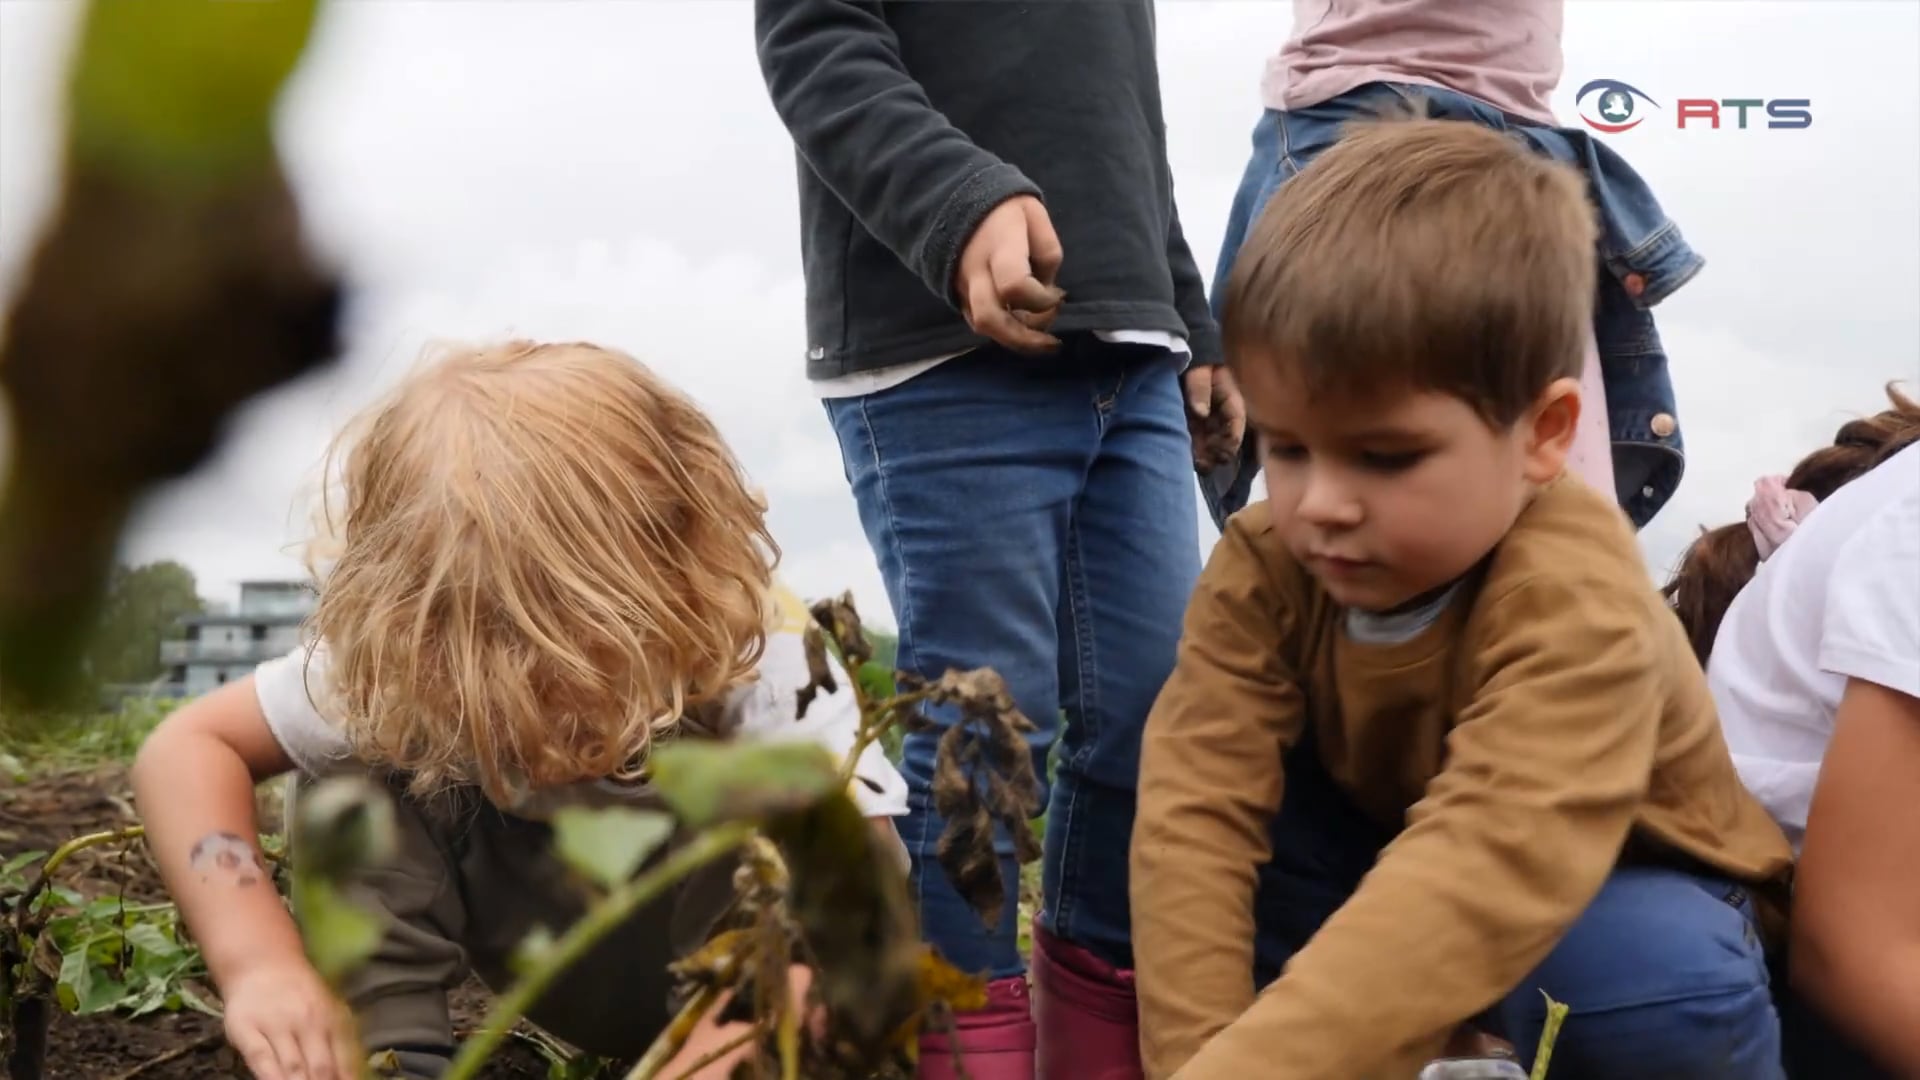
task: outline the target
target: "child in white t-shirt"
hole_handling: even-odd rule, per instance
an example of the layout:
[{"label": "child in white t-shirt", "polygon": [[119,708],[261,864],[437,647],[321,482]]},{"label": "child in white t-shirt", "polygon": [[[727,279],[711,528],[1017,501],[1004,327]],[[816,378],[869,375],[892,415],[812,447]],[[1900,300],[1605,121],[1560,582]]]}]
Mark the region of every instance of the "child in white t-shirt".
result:
[{"label": "child in white t-shirt", "polygon": [[[343,1080],[360,1075],[344,1012],[307,960],[295,923],[261,871],[253,785],[295,770],[294,799],[310,779],[343,770],[381,777],[393,794],[399,851],[357,882],[388,918],[386,939],[343,989],[365,1051],[391,1051],[407,1077],[436,1076],[455,1051],[447,993],[469,969],[497,987],[510,978],[509,957],[536,926],[560,932],[586,907],[552,850],[546,817],[560,806],[651,801],[639,772],[656,740],[672,737],[815,739],[842,755],[852,749],[859,719],[848,689],[816,698],[796,722],[796,691],[810,683],[802,639],[808,613],[770,578],[777,550],[739,467],[707,416],[630,357],[593,346],[516,344],[456,351],[409,379],[353,427],[313,629],[315,642],[183,707],[154,731],[135,764],[134,787],[156,859],[226,1003],[226,1035],[257,1077]],[[731,897],[731,865],[714,864],[636,913],[579,963],[530,1015],[546,1029],[587,1051],[616,1059],[639,1055],[669,1020],[670,962],[700,945]],[[905,784],[876,747],[858,761],[853,796],[896,849],[891,817],[905,811]],[[699,1075],[726,1075],[727,1060]]]},{"label": "child in white t-shirt", "polygon": [[[1891,410],[1843,426],[1832,445],[1809,456],[1788,476],[1760,480],[1745,522],[1705,533],[1689,550],[1668,590],[1704,663],[1730,750],[1744,782],[1777,819],[1800,855],[1792,920],[1792,993],[1780,995],[1790,1066],[1795,1074],[1825,1077],[1920,1075],[1920,841],[1920,602],[1920,405],[1893,391]],[[1860,1042],[1857,1049],[1824,1030],[1825,1018]]]}]

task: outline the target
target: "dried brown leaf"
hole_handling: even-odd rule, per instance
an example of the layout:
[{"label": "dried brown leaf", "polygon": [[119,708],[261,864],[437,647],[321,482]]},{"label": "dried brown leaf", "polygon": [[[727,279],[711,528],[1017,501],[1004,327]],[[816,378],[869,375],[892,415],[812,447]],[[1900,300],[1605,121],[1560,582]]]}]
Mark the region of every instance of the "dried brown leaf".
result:
[{"label": "dried brown leaf", "polygon": [[1035,728],[1019,710],[1003,679],[988,668],[970,671],[949,671],[933,684],[911,679],[913,690],[926,692],[929,702],[957,707],[960,716],[938,743],[932,789],[935,808],[947,821],[936,852],[939,863],[963,898],[988,925],[996,924],[1003,911],[1007,887],[994,846],[995,824],[1005,829],[1013,842],[1017,861],[1024,864],[1040,857],[1040,847],[1027,824],[1040,807],[1041,789],[1025,736]]},{"label": "dried brown leaf", "polygon": [[873,649],[864,632],[863,626],[850,592],[843,592],[839,597],[814,603],[811,607],[812,617],[833,639],[848,668],[856,670],[873,659]]}]

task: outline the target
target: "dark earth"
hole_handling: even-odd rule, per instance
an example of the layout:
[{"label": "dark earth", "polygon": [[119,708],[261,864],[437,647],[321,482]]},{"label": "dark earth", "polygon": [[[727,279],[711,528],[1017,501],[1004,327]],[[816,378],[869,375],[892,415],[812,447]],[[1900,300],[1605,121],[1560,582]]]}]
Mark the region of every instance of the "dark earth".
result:
[{"label": "dark earth", "polygon": [[[136,1021],[105,1013],[79,1017],[56,1010],[49,1035],[46,1080],[201,1080],[250,1076],[222,1040],[220,1020],[192,1011],[155,1014]],[[0,776],[0,863],[23,851],[49,851],[75,836],[136,823],[124,768],[116,767],[44,775],[20,785]],[[89,849],[73,857],[58,875],[60,882],[90,897],[115,895],[124,890],[128,900],[158,901],[167,899],[144,846],[123,854],[111,848]],[[512,1039],[481,1074],[491,1080],[548,1077],[548,1062],[532,1044]],[[483,987],[472,983],[454,992],[454,1018],[462,1033],[477,1026],[491,1000]],[[278,827],[278,799],[262,795],[261,826],[270,832]],[[203,987],[204,998],[218,1002],[210,987]]]}]

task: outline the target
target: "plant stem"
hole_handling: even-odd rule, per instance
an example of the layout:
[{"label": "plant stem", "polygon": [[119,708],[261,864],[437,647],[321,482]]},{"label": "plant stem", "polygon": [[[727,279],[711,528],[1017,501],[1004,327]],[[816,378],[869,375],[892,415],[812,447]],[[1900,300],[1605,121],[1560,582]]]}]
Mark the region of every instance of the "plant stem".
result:
[{"label": "plant stem", "polygon": [[702,988],[674,1018],[641,1058],[628,1073],[625,1080],[648,1080],[657,1075],[670,1059],[682,1049],[692,1031],[717,1002],[722,992],[716,985]]},{"label": "plant stem", "polygon": [[689,1080],[701,1071],[740,1047],[761,1035],[761,1028],[755,1024],[746,1031],[709,1051],[703,1054],[676,1076],[674,1080]]},{"label": "plant stem", "polygon": [[601,900],[565,933],[531,970],[524,974],[507,994],[497,1000],[479,1031],[466,1041],[440,1080],[475,1080],[484,1061],[505,1039],[510,1029],[533,1006],[561,973],[587,953],[599,940],[621,924],[637,908],[655,898],[692,871],[734,850],[754,834],[753,822],[733,822],[714,827],[698,835],[650,871],[630,881]]},{"label": "plant stem", "polygon": [[856,680],[851,680],[862,720],[860,729],[852,746],[843,763],[842,783],[851,783],[859,761],[865,750],[897,723],[903,707],[915,705],[928,698],[929,694],[924,689],[896,695],[877,703],[867,695]]},{"label": "plant stem", "polygon": [[800,1043],[799,1032],[799,1011],[790,1003],[780,1012],[777,1038],[782,1080],[799,1080]]},{"label": "plant stem", "polygon": [[16,929],[25,937],[27,913],[40,892],[48,886],[54,872],[73,855],[86,848],[114,842],[121,842],[145,837],[145,827],[136,825],[118,829],[87,834],[68,840],[53,851],[42,864],[34,880],[21,895],[14,912]]},{"label": "plant stem", "polygon": [[1543,991],[1542,995],[1547,1003],[1545,1019],[1541,1036],[1537,1046],[1534,1065],[1529,1080],[1545,1080],[1553,1048],[1562,1024],[1569,1012],[1569,1006],[1556,1001]]},{"label": "plant stem", "polygon": [[13,1026],[14,1041],[6,1064],[8,1080],[41,1080],[45,1067],[47,1038],[51,1017],[46,996],[25,996],[17,1002],[12,1016],[8,1018]]}]

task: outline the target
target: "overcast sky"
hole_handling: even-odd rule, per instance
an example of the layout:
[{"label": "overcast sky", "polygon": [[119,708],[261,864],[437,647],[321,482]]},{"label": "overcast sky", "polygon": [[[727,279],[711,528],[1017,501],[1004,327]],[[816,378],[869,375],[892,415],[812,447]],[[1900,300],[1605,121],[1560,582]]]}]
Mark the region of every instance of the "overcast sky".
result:
[{"label": "overcast sky", "polygon": [[[870,616],[890,622],[826,419],[804,382],[801,292],[791,151],[757,74],[747,0],[351,0],[333,3],[283,114],[283,145],[317,238],[356,287],[348,356],[336,371],[266,397],[245,412],[218,461],[154,499],[137,522],[126,557],[186,561],[210,597],[229,600],[238,579],[293,574],[320,453],[335,426],[406,369],[427,339],[517,335],[602,341],[638,354],[706,404],[771,499],[789,581],[809,596],[852,586]],[[1756,474],[1785,470],[1849,414],[1878,409],[1886,380],[1920,378],[1920,11],[1913,0],[1572,0],[1565,25],[1566,72],[1556,104],[1564,123],[1579,124],[1572,95],[1593,77],[1627,81],[1666,107],[1637,130],[1608,138],[1651,182],[1709,268],[1658,311],[1673,364],[1690,462],[1680,494],[1642,535],[1652,566],[1665,567],[1698,525],[1737,518]],[[1181,213],[1200,265],[1211,268],[1257,112],[1260,66],[1288,33],[1291,5],[1273,0],[1161,0],[1161,72]],[[0,0],[0,281],[9,282],[36,230],[50,186],[57,79],[74,9],[62,0]],[[1807,131],[1673,129],[1675,97],[1811,98],[1815,122]]]}]

